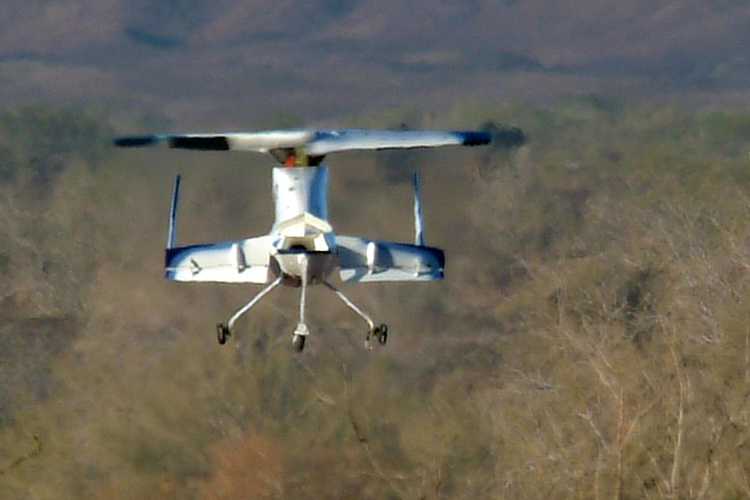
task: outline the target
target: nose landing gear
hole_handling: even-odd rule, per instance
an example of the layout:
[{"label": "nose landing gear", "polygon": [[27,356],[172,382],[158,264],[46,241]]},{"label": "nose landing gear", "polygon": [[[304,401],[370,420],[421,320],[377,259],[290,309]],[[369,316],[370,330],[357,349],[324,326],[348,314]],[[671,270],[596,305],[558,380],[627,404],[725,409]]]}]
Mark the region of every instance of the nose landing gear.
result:
[{"label": "nose landing gear", "polygon": [[303,350],[305,343],[306,338],[309,334],[309,329],[305,323],[299,323],[293,335],[292,340],[292,346],[295,351],[300,352]]},{"label": "nose landing gear", "polygon": [[292,340],[292,345],[293,349],[297,352],[301,352],[304,348],[306,338],[307,337],[302,335],[294,334]]}]

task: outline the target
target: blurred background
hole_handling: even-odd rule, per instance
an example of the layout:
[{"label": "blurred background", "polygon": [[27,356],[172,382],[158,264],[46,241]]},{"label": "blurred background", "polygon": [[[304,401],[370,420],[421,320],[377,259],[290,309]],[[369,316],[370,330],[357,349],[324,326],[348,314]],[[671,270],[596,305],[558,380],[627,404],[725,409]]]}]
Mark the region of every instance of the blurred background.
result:
[{"label": "blurred background", "polygon": [[[750,115],[746,103],[750,93],[750,7],[743,2],[533,2],[529,0],[441,2],[292,1],[6,0],[0,7],[0,497],[9,499],[448,498],[744,498],[750,495],[750,288],[745,283],[750,267]],[[446,249],[446,278],[442,283],[342,286],[344,292],[391,330],[387,347],[363,350],[365,327],[334,296],[316,288],[309,294],[311,336],[302,354],[291,351],[299,290],[281,289],[241,321],[228,346],[217,346],[214,326],[258,291],[254,286],[180,284],[164,281],[162,268],[172,177],[183,174],[178,240],[181,245],[265,234],[272,223],[270,155],[114,149],[111,138],[124,134],[267,129],[292,126],[487,130],[496,140],[487,148],[342,154],[330,157],[329,217],[337,233],[404,241],[413,239],[411,172],[420,172],[427,243]]]}]

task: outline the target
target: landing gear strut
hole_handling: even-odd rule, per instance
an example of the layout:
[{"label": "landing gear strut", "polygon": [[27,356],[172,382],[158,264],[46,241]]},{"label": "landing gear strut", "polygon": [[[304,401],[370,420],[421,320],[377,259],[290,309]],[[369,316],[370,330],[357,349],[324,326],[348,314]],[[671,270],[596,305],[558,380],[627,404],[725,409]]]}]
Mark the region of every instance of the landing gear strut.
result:
[{"label": "landing gear strut", "polygon": [[262,299],[282,282],[282,277],[279,276],[259,293],[251,300],[241,308],[228,320],[227,324],[221,323],[217,325],[217,340],[220,345],[224,345],[230,336],[236,322],[240,317],[246,313]]},{"label": "landing gear strut", "polygon": [[340,291],[333,285],[327,281],[323,281],[323,284],[331,290],[356,314],[368,324],[369,330],[365,339],[365,347],[368,351],[372,349],[371,343],[370,341],[371,337],[375,337],[380,345],[385,345],[387,341],[388,329],[387,325],[383,324],[376,326],[374,322],[369,316],[350,300]]},{"label": "landing gear strut", "polygon": [[[380,345],[386,345],[388,336],[388,328],[386,324],[376,325],[370,317],[333,285],[327,281],[321,281],[324,285],[336,294],[350,309],[367,323],[368,329],[365,339],[365,349],[372,350],[371,339],[375,338]],[[262,299],[282,282],[283,277],[280,275],[251,300],[231,316],[226,324],[220,322],[217,326],[217,340],[220,345],[224,345],[231,336],[236,322]],[[308,282],[307,267],[307,261],[303,261],[302,270],[301,290],[299,310],[299,321],[292,337],[292,346],[295,351],[300,352],[304,349],[306,338],[310,332],[305,320],[306,292]]]},{"label": "landing gear strut", "polygon": [[306,338],[309,334],[309,329],[305,321],[306,290],[308,277],[307,274],[307,259],[304,259],[301,264],[302,269],[300,302],[299,309],[299,321],[292,338],[292,344],[294,351],[301,352],[304,348]]}]

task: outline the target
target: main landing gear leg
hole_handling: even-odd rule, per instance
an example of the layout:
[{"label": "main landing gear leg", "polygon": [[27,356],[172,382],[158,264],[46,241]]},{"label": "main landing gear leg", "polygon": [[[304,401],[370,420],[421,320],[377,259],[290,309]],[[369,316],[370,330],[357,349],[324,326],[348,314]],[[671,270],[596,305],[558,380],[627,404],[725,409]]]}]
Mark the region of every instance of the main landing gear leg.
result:
[{"label": "main landing gear leg", "polygon": [[331,290],[354,312],[368,324],[369,330],[366,336],[365,343],[365,348],[369,350],[372,349],[370,341],[371,337],[375,337],[380,345],[385,345],[387,341],[388,329],[387,324],[376,325],[370,317],[333,285],[327,281],[322,282]]},{"label": "main landing gear leg", "polygon": [[300,317],[299,321],[292,338],[292,346],[297,352],[301,352],[303,350],[306,338],[309,334],[309,329],[305,321],[305,307],[306,299],[307,277],[307,261],[306,257],[302,264],[301,290],[299,311]]},{"label": "main landing gear leg", "polygon": [[260,301],[264,297],[280,284],[282,280],[282,276],[279,276],[260,292],[250,301],[241,308],[232,316],[230,318],[226,324],[221,323],[217,325],[217,336],[219,344],[224,345],[232,333],[234,326],[238,319],[246,313]]}]

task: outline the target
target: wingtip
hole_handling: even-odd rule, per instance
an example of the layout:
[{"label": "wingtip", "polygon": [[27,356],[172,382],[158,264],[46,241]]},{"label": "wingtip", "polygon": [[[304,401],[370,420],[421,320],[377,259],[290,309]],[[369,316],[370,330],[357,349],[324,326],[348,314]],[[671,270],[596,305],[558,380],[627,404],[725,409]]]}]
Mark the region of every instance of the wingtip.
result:
[{"label": "wingtip", "polygon": [[462,137],[464,146],[476,146],[489,144],[491,142],[492,138],[491,134],[487,132],[475,131],[465,131],[460,133]]},{"label": "wingtip", "polygon": [[148,146],[156,143],[164,139],[160,136],[156,135],[146,135],[142,136],[128,136],[115,138],[113,141],[113,144],[118,147],[139,147]]}]

